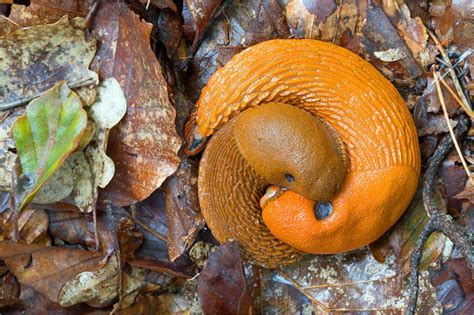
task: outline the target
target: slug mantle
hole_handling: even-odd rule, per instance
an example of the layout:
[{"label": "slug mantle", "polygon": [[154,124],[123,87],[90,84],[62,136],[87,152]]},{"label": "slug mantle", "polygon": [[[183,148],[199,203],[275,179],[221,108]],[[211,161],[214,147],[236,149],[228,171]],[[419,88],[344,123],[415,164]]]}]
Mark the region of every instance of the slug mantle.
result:
[{"label": "slug mantle", "polygon": [[[247,258],[263,266],[276,267],[297,261],[304,253],[329,254],[344,252],[359,248],[376,240],[394,224],[404,212],[415,193],[420,172],[420,155],[416,130],[412,117],[398,91],[370,64],[352,52],[332,44],[314,40],[267,40],[236,55],[210,78],[199,99],[185,129],[189,154],[195,154],[204,146],[206,139],[211,138],[201,160],[199,175],[199,198],[203,214],[212,233],[221,242],[232,239],[238,240]],[[263,210],[259,205],[262,197]]]}]

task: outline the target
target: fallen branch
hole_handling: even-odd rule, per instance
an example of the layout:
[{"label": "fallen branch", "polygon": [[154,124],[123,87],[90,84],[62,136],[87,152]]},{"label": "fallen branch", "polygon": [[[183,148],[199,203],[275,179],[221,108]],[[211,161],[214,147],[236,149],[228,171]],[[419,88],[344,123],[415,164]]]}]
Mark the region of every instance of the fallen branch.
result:
[{"label": "fallen branch", "polygon": [[[435,152],[429,160],[427,169],[424,176],[422,189],[424,206],[430,217],[415,245],[411,258],[410,269],[411,274],[410,279],[410,296],[407,314],[415,314],[419,290],[419,283],[418,279],[419,273],[419,267],[421,260],[423,248],[429,236],[435,232],[439,232],[447,236],[461,251],[466,258],[470,268],[474,268],[474,238],[472,234],[460,226],[455,223],[449,215],[445,214],[445,209],[441,209],[434,203],[434,182],[437,176],[438,170],[442,162],[453,146],[453,140],[448,133],[441,141]],[[454,133],[456,138],[459,139],[467,132],[470,121],[463,115]]]}]

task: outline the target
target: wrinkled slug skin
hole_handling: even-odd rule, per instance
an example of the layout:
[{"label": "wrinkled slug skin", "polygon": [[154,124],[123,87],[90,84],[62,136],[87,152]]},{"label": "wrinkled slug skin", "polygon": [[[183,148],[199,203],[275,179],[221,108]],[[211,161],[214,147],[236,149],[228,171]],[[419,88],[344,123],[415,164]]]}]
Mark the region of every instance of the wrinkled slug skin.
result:
[{"label": "wrinkled slug skin", "polygon": [[[403,100],[392,84],[367,62],[350,51],[332,44],[313,40],[287,40],[267,41],[249,48],[233,57],[227,64],[212,76],[196,104],[193,124],[200,136],[209,137],[220,129],[211,139],[201,162],[199,184],[201,206],[207,223],[219,241],[237,239],[251,259],[261,264],[272,267],[290,263],[302,255],[298,249],[313,253],[332,253],[348,251],[368,244],[378,238],[396,222],[408,205],[415,192],[420,172],[420,156],[416,129],[412,118]],[[240,168],[233,170],[221,152],[220,156],[212,156],[210,147],[214,141],[229,150],[236,149],[229,131],[229,138],[218,138],[228,125],[227,121],[246,108],[268,102],[279,102],[300,107],[321,118],[341,136],[346,149],[349,161],[348,171],[341,188],[332,200],[334,210],[328,218],[322,221],[317,221],[311,207],[297,213],[289,209],[273,208],[263,214],[267,226],[262,221],[258,207],[258,199],[263,193],[266,183],[233,151],[231,155]],[[229,209],[229,198],[237,199],[243,205],[237,209]],[[224,193],[224,197],[206,198],[214,194],[218,195]],[[229,185],[229,191],[221,189],[222,185]],[[205,165],[217,168],[212,170]],[[215,204],[215,198],[221,200]]]},{"label": "wrinkled slug skin", "polygon": [[233,239],[238,240],[244,250],[246,257],[262,266],[271,267],[293,263],[302,257],[303,253],[276,238],[269,230],[262,220],[261,211],[259,204],[259,199],[263,194],[268,183],[255,172],[245,160],[239,151],[234,135],[234,121],[231,120],[211,138],[201,159],[199,170],[198,184],[200,205],[207,224],[216,238],[222,242]]}]

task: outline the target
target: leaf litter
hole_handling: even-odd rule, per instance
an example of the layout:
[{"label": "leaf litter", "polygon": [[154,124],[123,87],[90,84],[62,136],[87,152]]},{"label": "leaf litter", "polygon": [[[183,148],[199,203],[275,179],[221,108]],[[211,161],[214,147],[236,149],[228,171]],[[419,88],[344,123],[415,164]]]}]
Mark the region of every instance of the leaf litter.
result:
[{"label": "leaf litter", "polygon": [[[0,298],[0,306],[43,306],[51,310],[61,309],[60,305],[85,309],[84,302],[97,309],[148,313],[145,303],[166,313],[204,312],[212,305],[221,310],[233,307],[236,296],[248,298],[257,313],[353,311],[403,312],[408,300],[407,275],[410,256],[417,238],[428,218],[420,200],[416,199],[399,223],[371,248],[334,256],[311,256],[295,266],[273,271],[251,266],[239,258],[235,249],[227,256],[221,253],[229,250],[229,244],[222,244],[215,252],[215,241],[203,225],[196,194],[197,160],[178,154],[182,122],[209,76],[236,53],[258,42],[272,38],[305,37],[330,41],[354,51],[369,61],[394,83],[414,113],[420,133],[424,162],[432,154],[440,138],[448,131],[440,107],[427,66],[436,63],[447,69],[428,34],[431,28],[446,49],[463,88],[473,91],[467,71],[472,67],[471,55],[460,59],[469,47],[469,6],[464,2],[434,2],[429,4],[395,1],[374,4],[366,1],[215,1],[205,8],[192,1],[176,6],[170,1],[125,1],[116,0],[101,4],[90,24],[91,37],[74,17],[86,17],[92,1],[32,0],[29,7],[13,4],[8,19],[0,19],[3,35],[26,26],[50,28],[56,23],[68,21],[90,41],[97,41],[98,50],[84,61],[84,70],[98,72],[101,81],[98,87],[89,85],[76,90],[88,114],[87,132],[78,146],[46,183],[30,206],[17,213],[8,198],[14,185],[23,179],[10,171],[18,167],[17,150],[9,132],[12,121],[24,114],[24,108],[0,112],[0,176],[0,187],[7,201],[2,208],[2,247],[12,253],[0,252],[11,272],[1,273],[1,288],[10,288],[11,294]],[[472,303],[471,279],[455,246],[443,235],[435,234],[429,240],[422,259],[422,273],[419,312],[467,311]],[[440,202],[447,197],[448,211],[458,222],[473,229],[472,190],[455,154],[451,154],[441,168]],[[446,90],[443,94],[452,123],[456,127],[461,109]],[[61,258],[67,248],[71,258],[57,265],[61,278],[48,274],[53,268],[41,252]],[[46,278],[55,283],[48,291],[41,281],[25,276],[24,266],[46,274]],[[217,294],[199,304],[199,294],[211,296],[217,288],[229,288],[220,290],[226,302],[220,303]],[[198,287],[212,273],[225,276],[211,285]],[[469,164],[474,160],[468,149],[473,131],[464,140],[464,153]],[[53,79],[52,85],[37,92],[27,90],[27,97],[37,97],[58,81]],[[96,252],[94,236],[94,221],[99,231],[100,247]],[[226,277],[237,271],[239,281],[230,283]],[[130,8],[155,25],[155,29],[138,17]],[[455,81],[446,80],[448,85],[456,90]],[[88,213],[98,210],[95,221]],[[83,257],[90,257],[94,263],[89,265]],[[49,181],[56,186],[46,192]],[[119,106],[109,99],[121,99]],[[27,244],[7,240],[20,239]]]}]

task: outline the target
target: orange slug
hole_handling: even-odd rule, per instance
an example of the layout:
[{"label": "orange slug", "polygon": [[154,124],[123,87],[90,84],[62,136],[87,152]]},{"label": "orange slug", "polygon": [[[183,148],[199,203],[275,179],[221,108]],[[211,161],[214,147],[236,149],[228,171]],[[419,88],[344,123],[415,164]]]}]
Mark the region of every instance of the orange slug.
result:
[{"label": "orange slug", "polygon": [[276,267],[296,262],[304,253],[329,254],[345,252],[362,247],[376,240],[396,222],[408,206],[415,192],[420,172],[420,155],[416,129],[411,115],[402,98],[392,84],[367,62],[352,52],[332,44],[315,40],[286,39],[266,41],[249,48],[236,55],[222,68],[213,74],[203,91],[185,128],[188,154],[195,154],[202,149],[207,139],[212,135],[201,159],[198,184],[200,205],[207,224],[216,238],[222,242],[233,239],[239,242],[246,257],[264,267]]}]

